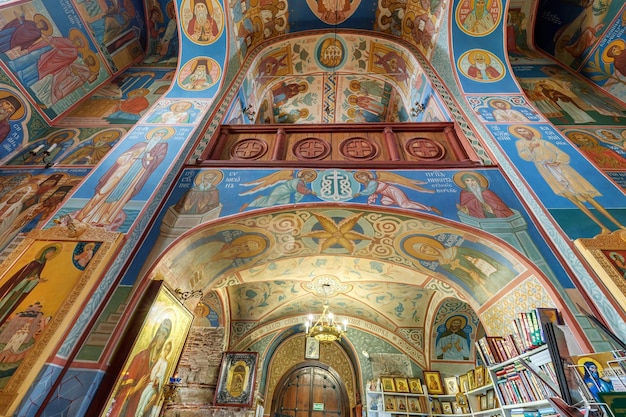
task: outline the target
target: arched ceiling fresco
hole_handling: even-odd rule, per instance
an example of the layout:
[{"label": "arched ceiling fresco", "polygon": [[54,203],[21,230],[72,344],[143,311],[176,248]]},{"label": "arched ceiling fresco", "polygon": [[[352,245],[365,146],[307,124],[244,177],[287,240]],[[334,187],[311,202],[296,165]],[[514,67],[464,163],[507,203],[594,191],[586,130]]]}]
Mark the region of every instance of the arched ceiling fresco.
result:
[{"label": "arched ceiling fresco", "polygon": [[[170,287],[184,291],[218,295],[227,312],[223,320],[232,330],[230,342],[231,347],[255,332],[271,333],[284,328],[286,319],[297,329],[301,329],[309,313],[320,313],[324,300],[328,299],[333,313],[348,320],[350,326],[379,334],[414,347],[419,354],[415,359],[422,364],[434,332],[433,326],[439,309],[448,300],[458,300],[457,308],[475,312],[475,329],[481,313],[489,309],[495,294],[504,294],[508,285],[537,275],[532,265],[507,244],[476,230],[427,215],[412,215],[383,210],[317,206],[248,214],[247,218],[223,220],[199,226],[177,240],[154,267],[150,276],[156,279],[164,279]],[[415,341],[415,332],[420,334],[419,341]]]},{"label": "arched ceiling fresco", "polygon": [[414,51],[410,51],[396,42],[349,32],[325,32],[278,42],[263,49],[257,54],[251,65],[240,93],[240,101],[235,104],[253,111],[247,121],[242,118],[238,122],[267,123],[349,123],[372,122],[444,121],[450,119],[441,102],[434,94],[431,84],[414,55]]}]

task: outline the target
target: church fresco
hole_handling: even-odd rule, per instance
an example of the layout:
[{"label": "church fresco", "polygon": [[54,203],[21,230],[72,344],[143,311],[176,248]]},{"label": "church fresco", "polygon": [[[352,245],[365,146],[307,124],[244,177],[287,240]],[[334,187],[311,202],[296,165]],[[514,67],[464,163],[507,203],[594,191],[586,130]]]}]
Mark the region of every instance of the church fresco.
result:
[{"label": "church fresco", "polygon": [[455,11],[455,15],[457,26],[469,35],[478,36],[484,36],[493,32],[499,24],[502,17],[502,5],[500,0],[465,0],[459,2]]},{"label": "church fresco", "polygon": [[[172,214],[170,207],[194,207],[193,211],[185,212],[177,209],[178,220],[187,225],[214,210],[219,210],[219,215],[210,219],[261,209],[265,210],[282,205],[323,203],[340,201],[367,207],[385,207],[430,215],[438,218],[465,223],[476,228],[482,228],[500,237],[524,253],[551,278],[562,282],[566,288],[572,285],[558,262],[551,258],[551,252],[540,243],[532,247],[525,247],[523,241],[544,242],[532,222],[526,219],[525,211],[506,183],[496,171],[485,169],[468,171],[418,172],[414,171],[396,172],[396,183],[388,183],[392,191],[389,198],[374,192],[370,195],[359,195],[370,178],[390,180],[380,171],[363,171],[358,176],[363,178],[363,183],[354,178],[358,172],[339,170],[300,170],[296,171],[256,170],[223,170],[189,169],[183,172],[179,183],[166,203],[164,211],[159,217],[161,222],[164,217]],[[332,193],[332,183],[341,179],[346,181],[347,194]],[[208,174],[208,183],[196,180],[202,172]],[[132,278],[139,275],[136,271],[128,274],[128,285],[132,285]],[[524,236],[515,237],[516,230],[520,231],[520,225],[524,225]],[[154,229],[151,233],[154,240],[158,239],[159,231]],[[131,270],[142,267],[136,264]],[[442,212],[437,214],[433,208]]]},{"label": "church fresco", "polygon": [[76,221],[99,225],[111,230],[128,231],[136,219],[152,192],[162,180],[162,175],[168,168],[178,153],[181,145],[188,138],[190,127],[172,127],[136,126],[122,142],[111,151],[110,156],[116,162],[99,166],[86,180],[58,214],[70,214]]},{"label": "church fresco", "polygon": [[224,12],[219,2],[215,0],[183,0],[180,8],[181,20],[181,26],[186,36],[195,43],[202,45],[209,45],[219,38],[224,28]]},{"label": "church fresco", "polygon": [[17,169],[0,169],[0,183],[3,187],[0,191],[0,210],[2,214],[0,218],[0,250],[6,246],[20,233],[24,233],[43,226],[48,219],[60,208],[62,203],[76,185],[80,183],[89,170],[85,168],[78,168],[61,172],[52,168],[44,172],[40,170],[28,171]]},{"label": "church fresco", "polygon": [[28,379],[31,383],[34,377],[31,372],[39,372],[35,364],[40,366],[54,344],[70,310],[72,303],[84,300],[86,295],[85,288],[91,289],[96,281],[90,279],[101,266],[98,264],[109,257],[111,249],[117,245],[118,234],[106,234],[100,233],[98,237],[88,232],[83,236],[84,240],[72,240],[57,235],[55,231],[38,231],[22,242],[19,246],[4,263],[0,277],[0,290],[2,300],[0,306],[0,391],[5,399],[16,395]]},{"label": "church fresco", "polygon": [[160,124],[194,124],[197,120],[204,112],[207,107],[208,102],[204,100],[177,100],[163,99],[158,101],[151,111],[146,120],[147,123]]},{"label": "church fresco", "polygon": [[586,124],[619,125],[626,125],[626,110],[623,105],[598,91],[598,89],[568,74],[558,67],[551,65],[513,65],[513,69],[523,90],[531,101],[552,124],[561,125]]},{"label": "church fresco", "polygon": [[136,66],[130,68],[120,75],[114,78],[91,96],[81,103],[60,120],[59,125],[68,126],[85,125],[85,120],[89,120],[91,125],[107,125],[111,124],[134,125],[161,96],[165,93],[172,81],[173,69]]},{"label": "church fresco", "polygon": [[144,57],[143,62],[147,64],[152,64],[169,65],[173,66],[177,63],[179,47],[178,30],[175,0],[160,0],[160,4],[156,2],[147,10],[148,20],[148,46]]},{"label": "church fresco", "polygon": [[1,85],[0,90],[0,160],[4,158],[7,154],[21,146],[23,141],[28,139],[28,130],[26,126],[30,118],[31,110],[27,100],[15,90],[6,85]]},{"label": "church fresco", "polygon": [[[615,190],[615,185],[599,174],[596,168],[591,164],[551,126],[538,124],[504,126],[494,125],[486,126],[518,167],[534,166],[539,176],[527,176],[525,180],[530,181],[530,185],[542,198],[543,203],[556,218],[563,229],[570,237],[593,236],[599,233],[607,233],[611,230],[623,229],[623,222],[626,214],[620,207],[624,206],[623,195]],[[593,187],[589,181],[593,181]]]},{"label": "church fresco", "polygon": [[541,116],[534,110],[523,96],[484,96],[482,97],[468,97],[468,102],[483,122],[487,123],[502,122],[519,122],[542,121]]},{"label": "church fresco", "polygon": [[586,61],[593,46],[606,34],[614,30],[609,25],[612,18],[617,15],[623,6],[622,2],[611,0],[559,0],[557,1],[541,1],[538,6],[537,19],[534,36],[539,48],[553,56],[560,61],[574,69],[578,69],[582,63]]},{"label": "church fresco", "polygon": [[[5,70],[15,78],[28,92],[34,99],[42,112],[51,120],[56,118],[104,81],[109,75],[93,43],[87,36],[78,14],[69,2],[60,1],[61,7],[47,9],[41,1],[34,1],[27,4],[3,9],[2,13],[5,19],[10,20],[21,15],[33,16],[37,14],[44,17],[39,20],[41,28],[37,27],[37,22],[31,28],[31,32],[17,35],[13,31],[12,36],[18,36],[23,40],[21,45],[16,41],[5,50],[3,62]],[[10,28],[2,27],[6,31]]]}]

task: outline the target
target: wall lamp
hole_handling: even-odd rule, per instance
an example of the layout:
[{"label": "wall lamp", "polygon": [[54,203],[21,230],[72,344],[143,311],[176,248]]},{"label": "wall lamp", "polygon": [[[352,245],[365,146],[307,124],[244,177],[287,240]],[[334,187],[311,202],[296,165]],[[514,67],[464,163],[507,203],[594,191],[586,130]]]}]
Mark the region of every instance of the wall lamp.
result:
[{"label": "wall lamp", "polygon": [[[53,165],[52,160],[50,157],[52,151],[57,147],[57,143],[53,143],[48,149],[44,150],[41,154],[42,158],[41,159],[41,163],[45,164],[45,168],[49,168]],[[29,151],[27,155],[23,155],[23,160],[26,161],[31,159],[35,159],[34,157],[38,156],[44,147],[44,145],[40,144],[35,148]]]}]

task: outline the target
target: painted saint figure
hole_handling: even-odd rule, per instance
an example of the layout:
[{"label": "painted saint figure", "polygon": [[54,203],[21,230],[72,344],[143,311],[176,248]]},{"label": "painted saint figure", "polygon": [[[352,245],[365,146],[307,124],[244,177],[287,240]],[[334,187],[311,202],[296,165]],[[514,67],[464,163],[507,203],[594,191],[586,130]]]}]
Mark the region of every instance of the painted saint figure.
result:
[{"label": "painted saint figure", "polygon": [[488,180],[483,176],[475,172],[455,173],[454,182],[462,188],[457,206],[460,211],[473,217],[480,218],[501,218],[508,217],[514,214],[511,210],[500,198],[496,193],[488,189]]},{"label": "painted saint figure", "polygon": [[462,316],[453,316],[448,319],[444,325],[439,326],[436,342],[436,355],[437,359],[450,360],[469,360],[470,352],[470,344],[469,332],[471,332],[471,327],[467,325],[467,319]]},{"label": "painted saint figure", "polygon": [[207,1],[205,0],[196,0],[192,1],[193,7],[193,16],[187,26],[187,32],[191,39],[200,42],[208,42],[215,38],[219,32],[219,29],[217,23],[212,15],[213,9],[212,0]]},{"label": "painted saint figure", "polygon": [[172,128],[157,128],[146,133],[147,141],[135,144],[121,154],[110,168],[99,180],[95,190],[95,194],[82,209],[76,213],[75,218],[80,221],[104,225],[114,225],[119,226],[125,217],[123,209],[128,202],[141,191],[143,187],[167,155],[168,146],[166,142],[175,132]]},{"label": "painted saint figure", "polygon": [[488,8],[486,0],[473,0],[474,6],[471,12],[466,17],[463,22],[463,28],[472,34],[481,35],[489,32],[495,27],[495,21]]},{"label": "painted saint figure", "polygon": [[610,231],[591,211],[584,203],[589,204],[601,213],[620,229],[626,228],[594,199],[601,196],[600,192],[570,165],[570,159],[569,155],[550,142],[542,139],[540,133],[534,128],[522,125],[514,125],[508,128],[511,134],[520,139],[516,143],[518,154],[525,161],[533,162],[537,170],[555,194],[567,199],[584,213],[601,228],[601,233],[610,233]]},{"label": "painted saint figure", "polygon": [[7,96],[0,98],[0,144],[11,132],[11,127],[10,122],[14,117],[17,112],[23,108],[22,103],[15,96],[11,95],[7,95]]},{"label": "painted saint figure", "polygon": [[433,237],[416,235],[406,239],[405,249],[410,256],[423,261],[436,263],[428,266],[432,270],[442,269],[465,284],[474,297],[482,304],[486,301],[515,277],[516,273],[501,262],[479,250],[468,246],[458,245],[447,247]]},{"label": "painted saint figure", "polygon": [[42,275],[47,262],[57,256],[61,249],[61,244],[51,244],[44,247],[38,254],[35,259],[25,265],[17,271],[0,286],[0,325],[4,322],[17,307],[36,286],[41,282],[47,281]]}]

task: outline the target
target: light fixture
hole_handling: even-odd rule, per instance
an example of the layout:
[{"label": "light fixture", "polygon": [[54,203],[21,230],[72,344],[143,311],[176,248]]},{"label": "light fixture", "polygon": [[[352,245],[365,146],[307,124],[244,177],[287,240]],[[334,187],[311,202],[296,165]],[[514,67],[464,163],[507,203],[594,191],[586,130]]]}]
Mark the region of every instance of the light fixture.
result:
[{"label": "light fixture", "polygon": [[417,101],[416,101],[413,106],[411,110],[411,115],[412,117],[416,117],[425,110],[425,106]]},{"label": "light fixture", "polygon": [[[316,339],[321,343],[329,343],[340,340],[343,335],[347,332],[347,320],[344,320],[343,323],[339,323],[335,318],[332,312],[329,311],[329,305],[327,299],[325,299],[322,313],[314,322],[314,316],[311,314],[305,324],[307,337],[312,337]],[[323,285],[325,290],[330,285],[326,283]]]},{"label": "light fixture", "polygon": [[251,104],[248,104],[247,106],[242,109],[243,115],[244,113],[247,117],[249,121],[253,121],[256,113],[253,109]]},{"label": "light fixture", "polygon": [[182,300],[186,300],[193,297],[197,297],[202,298],[203,294],[202,290],[187,291],[183,291],[181,288],[177,288],[176,287],[175,292],[180,299]]},{"label": "light fixture", "polygon": [[[50,168],[53,164],[50,156],[53,150],[56,149],[57,145],[56,143],[53,143],[48,149],[43,151],[42,156],[41,162],[44,163],[46,168]],[[40,151],[45,147],[42,143],[35,148],[31,150],[26,154],[23,155],[23,161],[29,161],[35,159],[34,157],[38,155]]]}]

